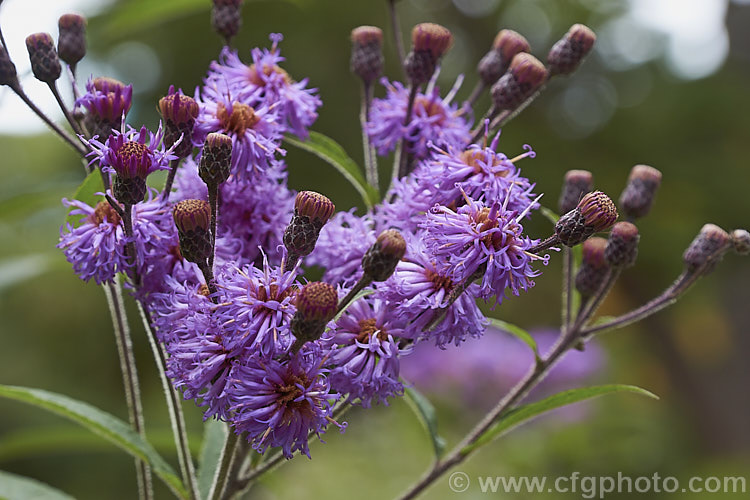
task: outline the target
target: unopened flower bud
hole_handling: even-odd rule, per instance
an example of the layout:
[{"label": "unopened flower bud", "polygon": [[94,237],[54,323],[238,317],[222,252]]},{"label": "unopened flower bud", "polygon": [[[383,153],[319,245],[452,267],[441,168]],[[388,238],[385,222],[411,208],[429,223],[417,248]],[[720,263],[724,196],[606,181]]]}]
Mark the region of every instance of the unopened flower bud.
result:
[{"label": "unopened flower bud", "polygon": [[744,256],[750,254],[750,234],[747,230],[741,229],[735,229],[731,234],[732,243],[734,251],[738,254]]},{"label": "unopened flower bud", "polygon": [[204,143],[199,164],[199,175],[206,185],[212,187],[217,186],[227,180],[230,174],[232,153],[232,140],[230,136],[219,133],[209,133]]},{"label": "unopened flower bud", "polygon": [[13,87],[18,85],[17,73],[15,66],[11,60],[6,48],[2,45],[0,45],[0,85],[7,85]]},{"label": "unopened flower bud", "polygon": [[65,14],[59,18],[58,23],[59,30],[58,43],[58,52],[60,59],[73,67],[86,55],[86,40],[85,35],[86,21],[84,17],[76,14]]},{"label": "unopened flower bud", "polygon": [[565,174],[563,187],[559,201],[559,210],[562,215],[574,209],[585,194],[593,191],[593,176],[591,172],[584,170],[570,170]]},{"label": "unopened flower bud", "polygon": [[311,282],[300,289],[296,297],[296,312],[291,321],[291,331],[298,341],[294,344],[297,349],[305,342],[317,340],[322,334],[326,325],[335,315],[338,303],[338,297],[335,287],[327,283],[321,282]]},{"label": "unopened flower bud", "polygon": [[381,75],[383,67],[384,61],[382,50],[382,42],[383,34],[381,29],[373,26],[361,26],[351,31],[352,50],[350,66],[352,72],[359,76],[365,84],[369,85]]},{"label": "unopened flower bud", "polygon": [[494,40],[493,46],[480,61],[477,68],[480,77],[485,85],[490,86],[499,79],[505,72],[516,54],[523,52],[527,52],[531,49],[528,41],[520,34],[512,30],[504,29],[497,34]]},{"label": "unopened flower bud", "polygon": [[311,191],[302,191],[295,197],[295,208],[292,220],[284,231],[283,242],[292,258],[296,258],[308,255],[313,251],[321,229],[335,211],[335,205],[324,195]]},{"label": "unopened flower bud", "polygon": [[564,37],[555,43],[548,54],[548,62],[551,74],[569,74],[575,71],[585,57],[590,51],[596,39],[595,33],[589,28],[581,24],[575,24],[569,30]]},{"label": "unopened flower bud", "polygon": [[660,186],[662,175],[660,171],[647,165],[636,165],[631,170],[627,185],[620,197],[620,205],[625,215],[632,218],[639,218],[648,214],[654,201],[656,192]]},{"label": "unopened flower bud", "polygon": [[242,19],[241,12],[243,0],[213,0],[213,6],[211,18],[212,25],[215,31],[224,38],[227,44],[238,33]]},{"label": "unopened flower bud", "polygon": [[728,249],[732,243],[730,235],[721,228],[713,224],[705,224],[699,233],[684,252],[683,259],[686,269],[691,273],[703,268],[702,274],[707,274],[712,271]]},{"label": "unopened flower bud", "polygon": [[516,55],[513,59],[508,70],[491,88],[492,101],[496,110],[511,110],[516,108],[535,92],[546,80],[548,75],[546,69],[542,63],[532,55],[523,52]]},{"label": "unopened flower bud", "polygon": [[577,272],[575,279],[575,286],[582,296],[587,297],[594,295],[600,287],[607,274],[609,267],[605,255],[607,244],[607,240],[600,237],[592,237],[585,241],[582,246],[582,256],[581,265]]},{"label": "unopened flower bud", "polygon": [[364,275],[376,282],[385,281],[392,275],[398,263],[404,256],[406,249],[406,243],[400,232],[394,229],[389,229],[381,233],[378,237],[376,241],[368,250],[362,258],[362,264]]},{"label": "unopened flower bud", "polygon": [[193,150],[192,139],[193,129],[199,110],[198,105],[194,99],[179,92],[174,92],[174,88],[170,88],[169,94],[159,100],[158,106],[161,115],[165,121],[164,132],[164,143],[167,147],[171,147],[182,137],[181,141],[174,151],[179,158],[186,158]]},{"label": "unopened flower bud", "polygon": [[29,55],[32,71],[35,77],[39,80],[49,84],[54,82],[61,76],[61,67],[52,37],[47,33],[36,33],[26,37],[26,45]]},{"label": "unopened flower bud", "polygon": [[188,261],[200,264],[204,264],[212,251],[212,240],[210,234],[209,227],[211,216],[211,209],[209,203],[203,200],[190,199],[176,203],[173,209],[173,217],[178,230],[181,254]]},{"label": "unopened flower bud", "polygon": [[450,47],[453,41],[453,36],[448,29],[440,25],[432,23],[422,23],[415,26],[412,31],[412,41],[413,47],[404,62],[405,70],[411,84],[415,86],[425,83],[432,77],[438,61]]},{"label": "unopened flower bud", "polygon": [[618,216],[616,208],[611,199],[604,193],[600,191],[585,194],[574,210],[560,217],[555,227],[555,233],[559,241],[566,246],[574,246],[586,240],[593,234],[607,229],[613,225]]},{"label": "unopened flower bud", "polygon": [[620,222],[615,224],[610,232],[607,247],[605,251],[605,258],[608,264],[613,267],[629,267],[633,265],[637,257],[639,237],[639,232],[636,226],[629,222]]}]

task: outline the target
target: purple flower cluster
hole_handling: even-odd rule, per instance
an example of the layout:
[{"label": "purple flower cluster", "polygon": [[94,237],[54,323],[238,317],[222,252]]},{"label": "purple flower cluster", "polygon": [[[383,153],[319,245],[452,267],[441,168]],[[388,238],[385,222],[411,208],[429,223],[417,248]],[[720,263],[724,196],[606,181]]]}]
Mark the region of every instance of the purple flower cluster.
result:
[{"label": "purple flower cluster", "polygon": [[[508,291],[516,295],[534,285],[539,257],[527,251],[537,242],[524,235],[522,221],[539,207],[532,182],[522,176],[516,162],[534,153],[530,151],[512,159],[497,151],[497,137],[490,146],[470,145],[471,110],[451,103],[455,90],[443,99],[435,87],[415,93],[412,112],[407,113],[410,90],[401,83],[383,80],[387,96],[373,102],[366,130],[379,154],[388,154],[403,140],[414,169],[393,183],[383,202],[367,213],[335,212],[334,203],[316,192],[295,193],[288,188],[282,137],[289,133],[305,139],[322,103],[305,78],[296,82],[281,66],[280,35],[271,35],[271,49],[252,49],[248,63],[227,46],[195,92],[196,117],[191,133],[180,138],[196,148],[179,158],[164,142],[160,126],[157,132],[129,127],[102,128],[106,136],[87,138],[93,163],[113,186],[92,206],[77,200],[66,202],[78,224],[63,227],[59,245],[81,279],[105,283],[124,273],[131,291],[150,313],[153,327],[167,354],[167,373],[185,397],[204,409],[204,417],[225,420],[259,452],[278,447],[288,459],[298,452],[309,455],[309,438],[336,424],[338,410],[352,403],[366,408],[404,394],[400,362],[417,344],[457,345],[482,335],[488,322],[477,305],[477,299],[501,301]],[[102,79],[78,102],[89,113],[122,118],[128,107],[131,88]],[[177,167],[176,176],[160,194],[145,186],[148,174]],[[322,267],[324,283],[307,284],[303,275],[310,266]],[[364,288],[364,292],[348,305],[340,301]]]}]

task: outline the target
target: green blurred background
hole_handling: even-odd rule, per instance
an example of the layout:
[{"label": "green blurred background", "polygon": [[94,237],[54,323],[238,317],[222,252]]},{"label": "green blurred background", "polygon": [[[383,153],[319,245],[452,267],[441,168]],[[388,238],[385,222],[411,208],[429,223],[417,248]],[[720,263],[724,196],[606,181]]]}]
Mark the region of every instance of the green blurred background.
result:
[{"label": "green blurred background", "polygon": [[[397,3],[405,35],[415,22],[436,21],[451,29],[457,40],[437,82],[447,92],[460,72],[467,76],[458,98],[465,98],[476,81],[474,67],[500,28],[514,28],[529,38],[533,53],[541,58],[573,22],[584,22],[600,34],[596,51],[575,76],[553,82],[539,100],[504,130],[500,148],[512,157],[528,142],[538,154],[520,166],[536,182],[548,205],[555,207],[564,171],[574,168],[592,170],[598,188],[618,197],[632,165],[645,162],[661,170],[665,177],[652,214],[638,224],[642,237],[638,264],[626,273],[603,309],[606,314],[621,313],[657,295],[681,270],[681,253],[704,223],[713,222],[729,230],[748,226],[749,146],[750,7],[749,2],[640,0],[404,0]],[[460,469],[475,475],[617,475],[645,476],[742,475],[750,482],[750,312],[750,264],[731,254],[722,265],[676,305],[644,323],[610,334],[599,343],[608,353],[607,366],[590,383],[634,383],[659,394],[657,402],[631,395],[613,396],[592,402],[581,420],[546,419],[527,426],[480,452]],[[38,387],[70,395],[126,418],[119,368],[104,297],[96,285],[79,282],[55,246],[64,211],[59,198],[71,196],[83,173],[78,159],[50,133],[0,135],[0,383]],[[325,101],[314,129],[337,139],[359,162],[358,82],[348,71],[350,29],[366,23],[385,29],[387,75],[399,78],[385,1],[246,1],[243,30],[233,43],[247,59],[251,46],[267,46],[269,32],[284,32],[285,69],[298,80],[307,76]],[[221,46],[209,25],[209,1],[175,0],[157,2],[134,0],[115,2],[89,20],[89,58],[101,70],[135,84],[135,103],[128,121],[153,126],[157,123],[156,102],[172,83],[191,93]],[[402,400],[388,406],[350,413],[347,433],[332,432],[312,447],[313,461],[300,457],[261,480],[253,498],[389,498],[403,489],[430,464],[431,450],[427,436]],[[133,498],[135,494],[133,461],[110,445],[63,420],[4,399],[0,403],[0,469],[35,477],[80,498]],[[505,302],[494,314],[528,328],[557,325],[559,310],[559,259],[554,259],[530,294]],[[289,151],[290,187],[326,192],[341,210],[358,205],[357,193],[328,166],[305,153]],[[150,438],[165,456],[172,457],[168,421],[144,335],[134,321],[134,333]],[[473,407],[459,402],[458,394],[436,396],[441,431],[451,445],[500,393]],[[712,13],[696,25],[685,24],[676,39],[669,22],[700,6]],[[425,498],[483,498],[477,487],[457,495],[441,480]],[[202,430],[200,411],[187,402],[185,408],[196,451]],[[528,227],[535,236],[547,235],[550,225],[541,219]],[[0,8],[2,28],[24,21],[3,15],[11,0]],[[709,498],[704,494],[675,494],[674,498]],[[544,495],[549,498],[580,498],[573,493]],[[2,88],[0,102],[18,99]],[[0,121],[13,124],[15,115],[4,113]],[[34,17],[32,2],[25,2],[28,18]],[[158,484],[159,498],[170,494]],[[539,496],[507,494],[508,499]],[[662,498],[657,492],[641,498]]]}]

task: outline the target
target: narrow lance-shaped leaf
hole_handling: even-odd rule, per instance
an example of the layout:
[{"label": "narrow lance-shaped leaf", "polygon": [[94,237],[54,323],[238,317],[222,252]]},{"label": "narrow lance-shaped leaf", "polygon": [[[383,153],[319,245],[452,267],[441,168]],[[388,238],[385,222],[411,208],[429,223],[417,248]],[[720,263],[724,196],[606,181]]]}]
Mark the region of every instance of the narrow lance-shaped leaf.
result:
[{"label": "narrow lance-shaped leaf", "polygon": [[540,360],[537,343],[531,335],[525,330],[515,325],[495,318],[489,318],[490,324],[495,327],[516,337],[530,347],[534,354],[536,360]]},{"label": "narrow lance-shaped leaf", "polygon": [[210,419],[204,423],[204,434],[200,457],[198,473],[198,487],[201,498],[207,498],[220,461],[221,455],[228,430],[226,423]]},{"label": "narrow lance-shaped leaf", "polygon": [[500,416],[498,422],[488,429],[474,442],[461,450],[462,455],[466,455],[487,444],[513,428],[539,415],[570,404],[608,394],[619,392],[630,392],[658,399],[656,395],[640,387],[629,385],[603,385],[591,387],[574,389],[558,393],[542,400],[515,408]]},{"label": "narrow lance-shaped leaf", "polygon": [[15,386],[0,385],[0,396],[27,403],[52,412],[69,419],[81,425],[108,440],[135,458],[143,460],[151,466],[155,474],[180,498],[187,498],[187,493],[180,479],[166,461],[154,450],[152,446],[139,435],[133,431],[129,425],[114,416],[88,404],[63,395],[42,390]]},{"label": "narrow lance-shaped leaf", "polygon": [[0,471],[0,497],[4,500],[26,500],[30,499],[39,500],[73,500],[75,499],[65,493],[37,480],[3,471]]},{"label": "narrow lance-shaped leaf", "polygon": [[[440,458],[443,452],[445,445],[445,441],[438,433],[437,418],[435,408],[427,398],[414,388],[410,387],[406,387],[404,394],[405,399],[427,431],[431,440],[435,454],[436,460]],[[403,380],[404,386],[409,384]]]},{"label": "narrow lance-shaped leaf", "polygon": [[379,192],[367,183],[359,167],[339,144],[332,139],[322,134],[310,131],[308,141],[302,141],[291,136],[285,136],[284,141],[291,145],[314,154],[334,167],[348,180],[359,193],[367,207],[370,208],[379,201]]}]

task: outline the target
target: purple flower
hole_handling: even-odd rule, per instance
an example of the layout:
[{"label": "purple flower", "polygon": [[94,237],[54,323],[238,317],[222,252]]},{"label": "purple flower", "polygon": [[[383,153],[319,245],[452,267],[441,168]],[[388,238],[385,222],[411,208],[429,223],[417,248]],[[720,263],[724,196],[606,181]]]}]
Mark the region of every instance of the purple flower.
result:
[{"label": "purple flower", "polygon": [[56,247],[62,249],[68,261],[72,264],[74,272],[84,281],[93,280],[98,284],[112,281],[117,273],[125,272],[131,265],[126,255],[124,229],[119,216],[107,201],[100,201],[94,208],[78,200],[69,201],[63,198],[63,204],[73,208],[70,212],[70,216],[82,215],[77,228],[67,222],[61,229],[60,240]]},{"label": "purple flower", "polygon": [[410,175],[393,181],[392,186],[384,200],[376,209],[378,229],[397,228],[405,232],[416,232],[426,213],[434,204],[431,200],[435,195],[434,181],[429,186]]},{"label": "purple flower", "polygon": [[208,200],[208,188],[198,173],[198,164],[193,156],[187,156],[181,163],[176,175],[174,185],[176,189],[170,194],[170,201],[175,202],[189,199]]},{"label": "purple flower", "polygon": [[507,199],[507,210],[521,212],[539,207],[532,192],[535,185],[520,175],[520,170],[515,163],[525,157],[534,157],[534,152],[527,146],[528,151],[511,160],[501,153],[495,152],[499,135],[488,148],[471,144],[467,149],[459,148],[448,148],[448,152],[434,148],[432,156],[420,164],[414,172],[415,183],[431,194],[426,203],[430,208],[436,204],[449,206],[463,203],[462,191],[472,199],[499,200]]},{"label": "purple flower", "polygon": [[132,85],[126,85],[112,78],[100,77],[89,79],[86,84],[86,93],[76,100],[75,105],[77,107],[82,106],[87,110],[88,114],[96,116],[99,120],[111,124],[119,124],[130,109],[132,102]]},{"label": "purple flower", "polygon": [[399,357],[409,352],[399,348],[397,338],[403,333],[403,329],[397,320],[389,314],[385,303],[381,300],[376,299],[371,303],[364,298],[350,305],[335,325],[332,336],[324,342],[330,346],[328,363],[331,367],[329,377],[332,389],[342,394],[348,394],[350,402],[359,399],[363,407],[370,407],[372,401],[387,403],[387,398],[403,394],[403,386],[399,380]]},{"label": "purple flower", "polygon": [[294,297],[297,287],[296,277],[297,271],[284,272],[278,267],[271,267],[264,255],[263,268],[259,269],[252,265],[241,269],[230,269],[218,276],[217,280],[224,293],[224,301],[216,312],[222,319],[223,327],[229,337],[228,343],[234,348],[245,350],[264,359],[268,359],[289,349],[294,340],[290,330],[290,321],[295,312]]},{"label": "purple flower", "polygon": [[226,47],[222,50],[219,61],[211,63],[210,80],[226,80],[230,86],[241,89],[240,101],[254,107],[263,105],[277,109],[284,132],[290,132],[303,139],[307,137],[307,128],[311,126],[317,118],[317,108],[323,103],[316,94],[317,90],[306,88],[308,80],[304,79],[296,83],[278,64],[285,60],[280,55],[278,44],[284,37],[280,34],[271,34],[269,38],[273,43],[271,49],[254,48],[251,52],[253,63],[249,66],[242,62],[236,52]]},{"label": "purple flower", "polygon": [[[477,285],[472,285],[451,305],[445,309],[450,295],[459,282],[449,270],[444,261],[432,254],[422,241],[423,235],[414,236],[405,234],[407,249],[404,259],[400,262],[391,278],[378,287],[377,296],[384,298],[392,312],[398,319],[408,324],[401,335],[413,339],[433,339],[437,345],[442,347],[451,342],[458,345],[469,336],[480,336],[484,329],[485,319],[475,302],[478,289]],[[445,311],[445,318],[430,332],[423,331],[433,319]]]},{"label": "purple flower", "polygon": [[178,158],[173,153],[174,145],[166,150],[162,144],[162,129],[161,124],[155,134],[143,126],[139,131],[129,126],[125,132],[114,130],[104,143],[95,138],[85,142],[93,150],[87,155],[93,157],[91,163],[99,162],[104,172],[115,173],[120,177],[126,179],[135,178],[144,179],[151,173],[157,170],[164,170],[169,168],[169,162]]},{"label": "purple flower", "polygon": [[276,153],[286,154],[279,146],[283,129],[277,121],[276,112],[266,104],[261,104],[256,108],[242,101],[241,89],[216,79],[207,79],[203,88],[196,91],[195,101],[200,105],[200,110],[193,133],[194,144],[200,146],[210,132],[220,132],[232,137],[232,173],[241,178],[253,178],[263,174],[271,166],[277,162]]},{"label": "purple flower", "polygon": [[296,450],[310,457],[307,437],[311,432],[319,435],[327,426],[331,417],[333,403],[339,395],[330,393],[329,384],[321,368],[322,360],[316,349],[301,351],[290,360],[279,361],[251,358],[245,366],[237,367],[228,389],[231,400],[232,421],[237,434],[246,432],[248,440],[256,451],[263,454],[268,447],[280,447],[286,458],[291,458]]},{"label": "purple flower", "polygon": [[441,99],[437,87],[428,95],[418,92],[415,99],[410,122],[404,127],[409,90],[398,82],[390,82],[385,78],[380,81],[387,89],[386,98],[374,99],[366,126],[366,130],[379,155],[385,155],[392,151],[402,139],[407,139],[409,146],[408,152],[414,155],[415,160],[425,159],[430,154],[429,145],[430,141],[441,148],[454,147],[463,147],[470,141],[470,122],[462,116],[466,111],[463,107],[460,111],[456,105],[451,105],[449,99]]},{"label": "purple flower", "polygon": [[450,271],[459,281],[481,278],[478,295],[483,298],[496,297],[496,302],[500,302],[504,296],[504,289],[509,288],[515,296],[534,285],[533,278],[541,273],[533,268],[532,263],[537,260],[547,262],[549,257],[541,257],[526,251],[537,242],[523,235],[516,211],[510,211],[496,201],[488,208],[483,202],[464,197],[467,204],[454,211],[446,207],[437,205],[428,215],[422,226],[427,232],[430,246],[435,255],[443,258],[448,262]]},{"label": "purple flower", "polygon": [[282,244],[283,231],[293,216],[295,193],[287,188],[285,172],[276,167],[266,175],[258,178],[253,182],[243,182],[239,179],[231,178],[221,186],[218,235],[230,237],[242,242],[242,253],[236,255],[235,259],[241,256],[246,262],[258,262],[263,248],[271,252]]},{"label": "purple flower", "polygon": [[321,231],[314,250],[305,260],[306,264],[317,265],[326,268],[323,278],[327,283],[352,284],[362,276],[362,258],[366,252],[375,241],[376,237],[372,216],[366,215],[361,217],[354,215],[354,208],[348,212],[338,212],[328,221]]}]

